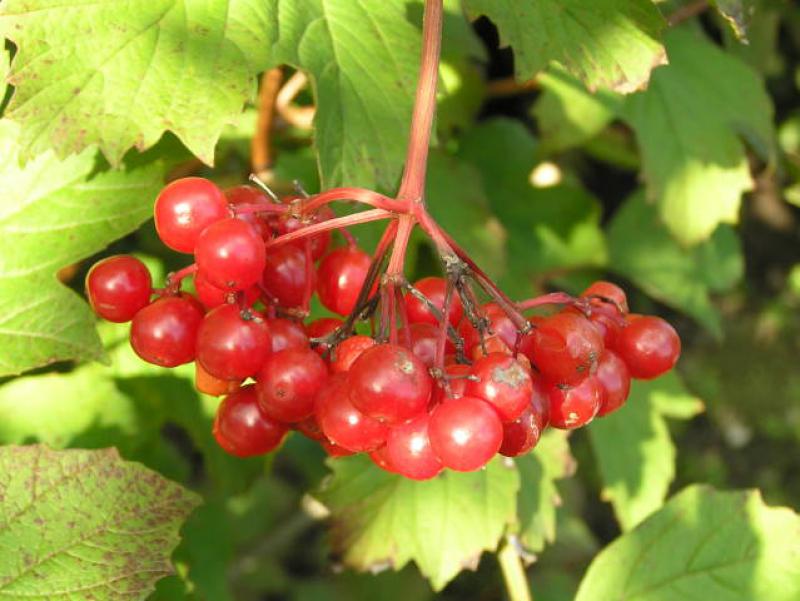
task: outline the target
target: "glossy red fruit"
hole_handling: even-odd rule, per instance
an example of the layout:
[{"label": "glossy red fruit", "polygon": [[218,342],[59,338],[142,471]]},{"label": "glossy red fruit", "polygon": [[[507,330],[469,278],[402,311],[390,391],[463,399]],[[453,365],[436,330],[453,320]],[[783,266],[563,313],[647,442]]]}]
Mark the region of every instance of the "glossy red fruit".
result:
[{"label": "glossy red fruit", "polygon": [[253,384],[241,388],[224,399],[217,411],[213,427],[213,434],[218,443],[226,452],[239,457],[246,457],[268,453],[279,446],[288,430],[286,426],[271,419],[262,412],[257,403],[257,395]]},{"label": "glossy red fruit", "polygon": [[310,344],[304,328],[300,323],[288,319],[280,318],[270,318],[265,321],[270,331],[271,339],[271,352],[277,352],[286,349],[308,349]]},{"label": "glossy red fruit", "polygon": [[266,262],[266,255],[263,240],[248,223],[238,219],[232,218],[216,222],[204,230],[198,239],[195,249],[195,258],[199,269],[213,286],[228,290],[243,290],[253,286],[260,281]]},{"label": "glossy red fruit", "polygon": [[528,407],[522,414],[522,415],[512,422],[503,423],[503,440],[499,452],[501,454],[508,457],[515,457],[526,453],[535,447],[541,436],[542,430],[539,426],[539,421],[532,408]]},{"label": "glossy red fruit", "polygon": [[[439,334],[439,327],[426,323],[414,323],[409,326],[409,331],[411,342],[411,349],[414,355],[424,363],[426,367],[430,368],[434,366]],[[404,333],[400,332],[399,340],[404,340]],[[446,345],[447,350],[452,350],[452,345]]]},{"label": "glossy red fruit", "polygon": [[355,308],[355,304],[361,288],[364,282],[372,260],[368,254],[357,248],[346,247],[334,250],[323,258],[318,268],[316,289],[321,303],[329,310],[340,315],[347,315]]},{"label": "glossy red fruit", "polygon": [[232,393],[239,388],[241,384],[241,380],[226,380],[214,377],[205,370],[199,362],[195,362],[195,388],[200,392],[213,396],[220,396]]},{"label": "glossy red fruit", "polygon": [[226,304],[215,308],[206,315],[199,329],[197,341],[197,359],[208,373],[217,378],[230,380],[243,379],[255,375],[261,368],[271,350],[270,331],[263,318],[258,314],[248,309],[243,310],[237,305]]},{"label": "glossy red fruit", "polygon": [[546,383],[538,378],[534,380],[533,392],[530,403],[533,415],[536,419],[540,430],[543,431],[548,426],[550,417],[550,406]]},{"label": "glossy red fruit", "polygon": [[444,466],[457,471],[473,471],[482,467],[499,451],[503,437],[503,427],[499,417],[491,405],[480,399],[465,396],[459,399],[447,399],[432,410],[428,431],[432,449]]},{"label": "glossy red fruit", "polygon": [[317,421],[316,417],[313,415],[292,425],[298,431],[308,438],[318,442],[329,442],[323,433]]},{"label": "glossy red fruit", "polygon": [[390,431],[387,438],[385,455],[392,470],[410,479],[417,480],[427,480],[433,478],[442,471],[443,466],[437,455],[433,451],[428,433],[430,418],[429,414],[423,414],[408,422],[394,426]]},{"label": "glossy red fruit", "polygon": [[430,404],[431,407],[441,402],[447,398],[457,398],[464,396],[465,390],[471,374],[471,365],[453,363],[445,366],[445,372],[449,388],[449,396],[443,386],[441,386],[438,382],[434,382],[434,387]]},{"label": "glossy red fruit", "polygon": [[130,342],[133,349],[139,357],[150,363],[164,367],[173,367],[193,361],[195,357],[197,333],[204,314],[193,301],[177,296],[175,297],[164,297],[141,309],[133,318],[130,331]]},{"label": "glossy red fruit", "polygon": [[244,304],[251,307],[258,299],[260,294],[257,287],[250,287],[242,291],[225,290],[211,284],[203,272],[198,271],[194,277],[195,290],[198,298],[202,304],[206,309],[212,309],[223,304],[235,302],[239,294],[243,294],[244,298]]},{"label": "glossy red fruit", "polygon": [[[441,313],[444,309],[444,302],[446,294],[446,280],[439,277],[427,277],[414,282],[414,287],[422,293]],[[413,295],[407,294],[405,298],[406,308],[409,322],[413,324],[418,323],[426,323],[436,326],[439,322],[426,304]],[[448,317],[449,321],[453,326],[457,326],[463,316],[463,307],[459,296],[454,289]]]},{"label": "glossy red fruit", "polygon": [[376,449],[385,443],[389,428],[384,424],[365,415],[353,406],[349,399],[347,380],[345,374],[338,374],[330,378],[324,387],[317,394],[314,404],[314,411],[318,422],[325,436],[337,445],[354,452],[366,452]]},{"label": "glossy red fruit", "polygon": [[[318,339],[323,338],[335,330],[345,322],[337,318],[319,318],[306,325],[306,332],[310,340],[314,338]],[[325,345],[317,344],[311,348],[321,356],[326,356],[329,348]]]},{"label": "glossy red fruit", "polygon": [[381,469],[390,473],[396,473],[389,463],[386,451],[386,447],[385,445],[368,453],[373,463]]},{"label": "glossy red fruit", "polygon": [[354,451],[350,451],[328,440],[324,440],[319,443],[325,451],[330,457],[335,458],[353,455]]},{"label": "glossy red fruit", "polygon": [[602,305],[605,304],[617,309],[621,314],[627,314],[629,310],[626,295],[623,289],[612,283],[605,281],[596,281],[581,293],[581,298],[588,298],[592,299],[592,304]]},{"label": "glossy red fruit", "polygon": [[525,410],[528,406],[533,392],[533,383],[530,371],[526,369],[512,356],[500,353],[493,353],[473,363],[471,374],[477,379],[467,381],[464,393],[468,396],[476,397],[488,402],[493,406],[502,420],[507,422],[516,420]]},{"label": "glossy red fruit", "polygon": [[342,373],[347,372],[358,357],[366,350],[376,345],[375,340],[370,337],[361,335],[354,335],[340,342],[335,349],[335,356],[330,362],[331,371],[334,373]]},{"label": "glossy red fruit", "polygon": [[[487,303],[481,309],[481,315],[488,320],[488,328],[487,339],[496,336],[498,343],[502,341],[508,349],[513,349],[516,342],[517,330],[512,321],[496,303]],[[472,327],[468,320],[463,320],[458,329],[459,333],[464,339],[466,353],[471,356],[476,348],[480,348],[480,336],[478,330]],[[500,351],[496,345],[492,350]]]},{"label": "glossy red fruit", "polygon": [[603,416],[619,409],[626,401],[629,395],[631,382],[631,377],[627,365],[619,356],[610,350],[606,350],[601,357],[595,375],[601,384],[602,394],[601,405],[598,415]]},{"label": "glossy red fruit", "polygon": [[562,385],[550,384],[547,388],[549,403],[549,409],[550,425],[560,429],[574,429],[586,425],[598,414],[602,399],[602,391],[600,383],[596,376],[589,376],[574,387],[566,387]]},{"label": "glossy red fruit", "polygon": [[535,338],[531,360],[546,380],[560,384],[572,385],[577,383],[596,371],[597,362],[604,349],[602,336],[586,318],[573,312],[565,311],[553,315],[540,322],[534,333]]},{"label": "glossy red fruit", "polygon": [[[319,260],[325,253],[330,245],[331,237],[331,231],[326,231],[309,238],[311,249],[312,259],[315,261]],[[276,221],[276,232],[278,236],[286,233],[290,233],[308,225],[295,217],[286,216]],[[318,223],[335,217],[335,215],[329,207],[322,207],[310,223]],[[293,244],[302,250],[304,248],[305,240],[296,240]]]},{"label": "glossy red fruit", "polygon": [[355,407],[370,417],[391,424],[399,423],[415,417],[425,411],[431,395],[432,381],[424,364],[406,348],[391,344],[379,344],[363,352],[353,364],[348,374],[348,384],[350,388],[350,398]]},{"label": "glossy red fruit", "polygon": [[[252,186],[246,185],[240,185],[225,190],[224,194],[235,214],[237,205],[257,205],[261,204],[268,205],[273,204],[264,192]],[[257,213],[246,213],[236,214],[237,218],[250,224],[259,236],[264,240],[268,240],[272,238],[272,229],[269,224],[267,218]]]},{"label": "glossy red fruit", "polygon": [[309,349],[286,349],[268,356],[256,378],[260,404],[265,413],[276,420],[289,423],[299,422],[311,416],[314,410],[314,398],[329,378],[326,364],[318,355]]},{"label": "glossy red fruit", "polygon": [[197,177],[189,177],[173,181],[163,188],[155,202],[154,210],[155,226],[160,239],[170,248],[179,252],[192,253],[202,231],[215,222],[227,218],[230,214],[224,194],[214,183],[206,179]]},{"label": "glossy red fruit", "polygon": [[681,341],[675,329],[666,321],[656,316],[630,316],[627,325],[623,328],[618,341],[616,351],[628,367],[632,377],[639,379],[653,379],[669,371],[676,364],[681,352]]},{"label": "glossy red fruit", "polygon": [[624,317],[618,312],[616,308],[607,304],[592,307],[590,312],[587,317],[603,338],[605,348],[610,349],[616,348],[620,333],[626,322]]},{"label": "glossy red fruit", "polygon": [[310,270],[307,275],[305,253],[297,247],[290,244],[284,244],[271,249],[267,254],[262,282],[267,291],[276,299],[281,306],[289,308],[301,306],[303,302],[309,273],[313,278],[314,270]]},{"label": "glossy red fruit", "polygon": [[97,315],[109,321],[119,323],[130,321],[138,311],[149,303],[152,285],[150,273],[145,265],[133,256],[119,255],[104,259],[94,264],[88,273],[86,279],[86,290],[89,302]]}]

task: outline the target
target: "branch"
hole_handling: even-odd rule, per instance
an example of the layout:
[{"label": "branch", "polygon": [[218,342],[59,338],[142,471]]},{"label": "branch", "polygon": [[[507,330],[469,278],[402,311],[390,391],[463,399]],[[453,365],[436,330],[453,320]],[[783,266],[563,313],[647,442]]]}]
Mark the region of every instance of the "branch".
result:
[{"label": "branch", "polygon": [[308,82],[308,79],[305,73],[301,71],[297,71],[289,78],[280,90],[276,99],[276,110],[281,117],[288,123],[301,129],[311,129],[315,112],[315,107],[311,106],[297,106],[293,104],[293,101],[300,92],[304,89]]},{"label": "branch", "polygon": [[667,22],[670,27],[673,27],[691,18],[700,14],[710,7],[708,0],[697,0],[678,9],[667,17]]},{"label": "branch", "polygon": [[261,79],[258,101],[258,119],[255,133],[251,142],[251,169],[253,173],[260,175],[272,168],[274,161],[274,152],[271,137],[274,120],[276,99],[283,77],[282,68],[276,67],[264,73]]}]

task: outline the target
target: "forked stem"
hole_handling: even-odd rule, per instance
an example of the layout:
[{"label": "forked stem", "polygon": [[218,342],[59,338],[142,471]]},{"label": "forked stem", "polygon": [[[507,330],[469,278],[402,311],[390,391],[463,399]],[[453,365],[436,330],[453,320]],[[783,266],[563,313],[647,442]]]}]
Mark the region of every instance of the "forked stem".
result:
[{"label": "forked stem", "polygon": [[525,570],[520,556],[515,546],[506,540],[498,551],[497,556],[502,572],[509,601],[533,601]]}]

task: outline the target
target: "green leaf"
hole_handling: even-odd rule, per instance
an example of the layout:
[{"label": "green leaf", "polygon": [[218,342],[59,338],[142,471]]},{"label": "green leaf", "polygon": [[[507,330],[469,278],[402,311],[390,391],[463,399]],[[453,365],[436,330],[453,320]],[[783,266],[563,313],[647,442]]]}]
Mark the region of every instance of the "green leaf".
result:
[{"label": "green leaf", "polygon": [[688,419],[702,410],[702,402],[689,394],[676,374],[672,372],[653,381],[633,381],[630,396],[626,404],[613,414],[596,420],[589,426],[588,431],[603,483],[602,497],[612,504],[617,519],[623,530],[630,530],[662,505],[675,474],[675,449],[665,420],[666,416]]},{"label": "green leaf", "polygon": [[0,106],[2,106],[2,99],[4,98],[7,88],[7,83],[6,79],[9,72],[10,64],[10,55],[5,48],[0,48]]},{"label": "green leaf", "polygon": [[469,249],[470,255],[478,264],[486,267],[486,271],[493,277],[500,277],[505,270],[506,258],[506,234],[504,228],[491,213],[480,173],[473,165],[442,153],[432,152],[429,159],[426,187],[426,197],[430,213],[444,229],[454,233],[459,244],[463,247]]},{"label": "green leaf", "polygon": [[333,547],[347,565],[362,570],[376,570],[388,567],[398,570],[413,559],[435,589],[440,590],[463,569],[476,567],[482,552],[495,549],[507,526],[514,522],[519,478],[516,470],[501,459],[495,459],[483,470],[470,473],[447,472],[429,481],[417,482],[381,471],[364,455],[329,461],[333,474],[318,493],[318,497],[331,511]]},{"label": "green leaf", "polygon": [[254,90],[254,74],[267,66],[266,44],[268,6],[251,0],[231,0],[227,2],[160,0],[131,2],[123,7],[114,0],[103,0],[87,3],[64,3],[57,0],[7,0],[0,9],[0,26],[19,48],[12,66],[12,83],[17,87],[7,115],[24,125],[21,143],[21,158],[27,160],[53,147],[60,158],[97,143],[111,164],[117,164],[132,145],[142,150],[153,145],[167,129],[174,132],[193,153],[209,164],[213,163],[214,147],[225,124],[238,114]]},{"label": "green leaf", "polygon": [[800,596],[800,518],[788,508],[767,507],[757,491],[720,492],[705,486],[691,486],[674,497],[659,511],[633,530],[614,541],[595,558],[581,584],[575,601],[628,601],[684,601],[688,598],[721,601],[796,601]]},{"label": "green leaf", "polygon": [[604,237],[600,227],[601,207],[595,198],[575,185],[567,184],[546,188],[534,188],[529,177],[535,162],[537,143],[521,123],[505,119],[494,119],[480,124],[465,134],[462,139],[459,155],[479,169],[493,211],[498,217],[508,233],[508,250],[509,264],[506,276],[499,281],[508,294],[518,297],[529,296],[533,290],[531,282],[534,277],[552,269],[573,268],[586,265],[601,266],[605,264],[606,252]]},{"label": "green leaf", "polygon": [[0,554],[0,599],[91,599],[116,601],[144,599],[154,587],[155,581],[174,572],[168,558],[179,540],[178,528],[200,501],[195,495],[138,464],[121,461],[115,449],[56,451],[37,445],[24,447],[12,446],[0,449],[0,516],[4,527],[0,534],[0,547],[8,551]]},{"label": "green leaf", "polygon": [[60,161],[50,152],[40,155],[20,169],[17,141],[18,127],[7,119],[0,122],[0,189],[4,190],[4,200],[0,215],[0,375],[15,374],[31,368],[61,360],[102,358],[104,353],[93,327],[94,319],[87,305],[73,292],[60,285],[55,276],[58,269],[97,252],[110,242],[135,229],[150,215],[153,201],[163,181],[163,168],[159,162],[119,171],[98,171],[94,151],[87,151]]},{"label": "green leaf", "polygon": [[619,109],[620,97],[606,90],[600,90],[592,94],[576,79],[557,68],[541,73],[538,78],[543,90],[533,107],[533,114],[538,123],[542,138],[542,154],[562,151],[582,144],[601,132],[615,117]]},{"label": "green leaf", "polygon": [[742,193],[753,187],[742,137],[765,158],[772,157],[774,142],[771,102],[760,77],[748,66],[726,53],[702,36],[688,30],[678,29],[668,33],[666,40],[670,65],[655,70],[647,91],[628,97],[623,114],[635,130],[643,160],[643,173],[650,199],[657,200],[660,215],[676,238],[686,245],[695,244],[709,237],[720,223],[737,223]]},{"label": "green leaf", "polygon": [[552,544],[556,537],[556,511],[561,502],[556,485],[556,480],[571,476],[576,468],[576,463],[570,452],[567,433],[561,430],[547,429],[535,449],[530,453],[515,459],[520,476],[520,490],[518,499],[519,537],[523,545],[532,552],[540,552],[548,544]]},{"label": "green leaf", "polygon": [[501,45],[513,47],[516,77],[521,80],[530,80],[552,60],[580,79],[591,89],[606,87],[622,93],[629,93],[646,85],[653,67],[665,63],[665,52],[659,40],[665,23],[657,8],[648,0],[542,0],[535,2],[520,2],[513,0],[465,0],[466,9],[472,16],[485,15],[496,24],[500,32]]},{"label": "green leaf", "polygon": [[651,296],[694,317],[715,336],[721,336],[721,320],[718,312],[711,302],[710,293],[728,291],[742,279],[744,268],[741,244],[734,231],[727,226],[719,226],[710,239],[692,248],[685,248],[679,245],[659,220],[656,207],[646,202],[643,194],[638,192],[625,201],[608,226],[609,267],[629,279]]},{"label": "green leaf", "polygon": [[408,3],[404,0],[385,0],[378,2],[343,0],[312,0],[301,3],[281,3],[271,0],[278,17],[274,61],[288,63],[308,72],[314,80],[314,91],[318,107],[315,118],[315,139],[323,187],[342,185],[374,187],[389,191],[397,185],[403,162],[416,82],[421,37],[418,25],[407,20]]},{"label": "green leaf", "polygon": [[748,30],[751,19],[756,9],[756,0],[713,0],[713,3],[719,13],[724,17],[739,40],[745,43],[748,41]]}]

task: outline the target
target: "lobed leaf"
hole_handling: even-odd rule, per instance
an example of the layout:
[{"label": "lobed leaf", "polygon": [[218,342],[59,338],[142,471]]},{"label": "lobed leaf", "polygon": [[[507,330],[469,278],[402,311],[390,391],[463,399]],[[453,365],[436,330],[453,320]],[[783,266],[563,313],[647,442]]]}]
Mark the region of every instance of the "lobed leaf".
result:
[{"label": "lobed leaf", "polygon": [[508,525],[514,523],[519,477],[516,470],[501,459],[495,459],[484,469],[470,473],[446,472],[429,481],[417,482],[380,470],[364,455],[331,460],[329,465],[334,472],[316,495],[331,511],[333,547],[346,564],[357,569],[375,571],[388,567],[398,570],[413,560],[436,591],[440,590],[463,569],[475,569],[483,551],[494,550]]},{"label": "lobed leaf", "polygon": [[168,557],[179,541],[178,528],[200,501],[195,495],[138,464],[122,461],[114,449],[54,451],[40,445],[23,447],[11,446],[0,448],[0,550],[0,599],[90,599],[116,601],[144,599],[153,590],[155,581],[174,572]]},{"label": "lobed leaf", "polygon": [[516,77],[522,81],[531,79],[551,62],[555,62],[580,79],[592,90],[603,86],[625,94],[646,86],[653,68],[665,62],[665,53],[660,39],[665,23],[657,8],[648,0],[542,0],[535,2],[518,2],[514,0],[465,0],[465,8],[472,16],[485,15],[498,26],[502,45],[513,47]]},{"label": "lobed leaf", "polygon": [[576,601],[592,601],[599,599],[610,601],[683,601],[687,599],[712,599],[716,601],[793,601],[800,598],[800,519],[791,509],[767,507],[757,491],[720,492],[706,486],[695,485],[687,488],[672,498],[665,506],[634,529],[614,541],[593,560],[579,588]]},{"label": "lobed leaf", "polygon": [[642,153],[643,171],[649,197],[658,203],[659,213],[673,235],[685,245],[695,244],[708,238],[720,223],[737,223],[742,193],[751,189],[753,184],[742,138],[766,159],[773,157],[774,135],[772,121],[773,109],[762,80],[749,66],[720,49],[706,38],[685,29],[677,29],[667,33],[666,40],[670,65],[655,70],[647,91],[629,97],[621,115],[633,126]]},{"label": "lobed leaf", "polygon": [[633,381],[629,399],[623,407],[611,415],[596,420],[588,427],[589,437],[603,482],[602,497],[611,503],[618,521],[623,530],[629,530],[663,505],[669,487],[675,475],[675,462],[676,450],[669,433],[665,417],[688,419],[703,410],[703,403],[687,392],[678,376],[673,371],[653,381]]},{"label": "lobed leaf", "polygon": [[135,229],[150,215],[152,203],[163,181],[163,166],[159,163],[147,163],[121,171],[98,171],[95,153],[91,149],[59,161],[51,151],[37,157],[19,168],[18,126],[5,119],[0,122],[0,187],[5,195],[0,214],[0,375],[16,374],[31,368],[63,360],[102,359],[104,352],[93,326],[94,319],[87,305],[73,292],[62,286],[54,277],[58,269],[99,251],[110,242]]}]

